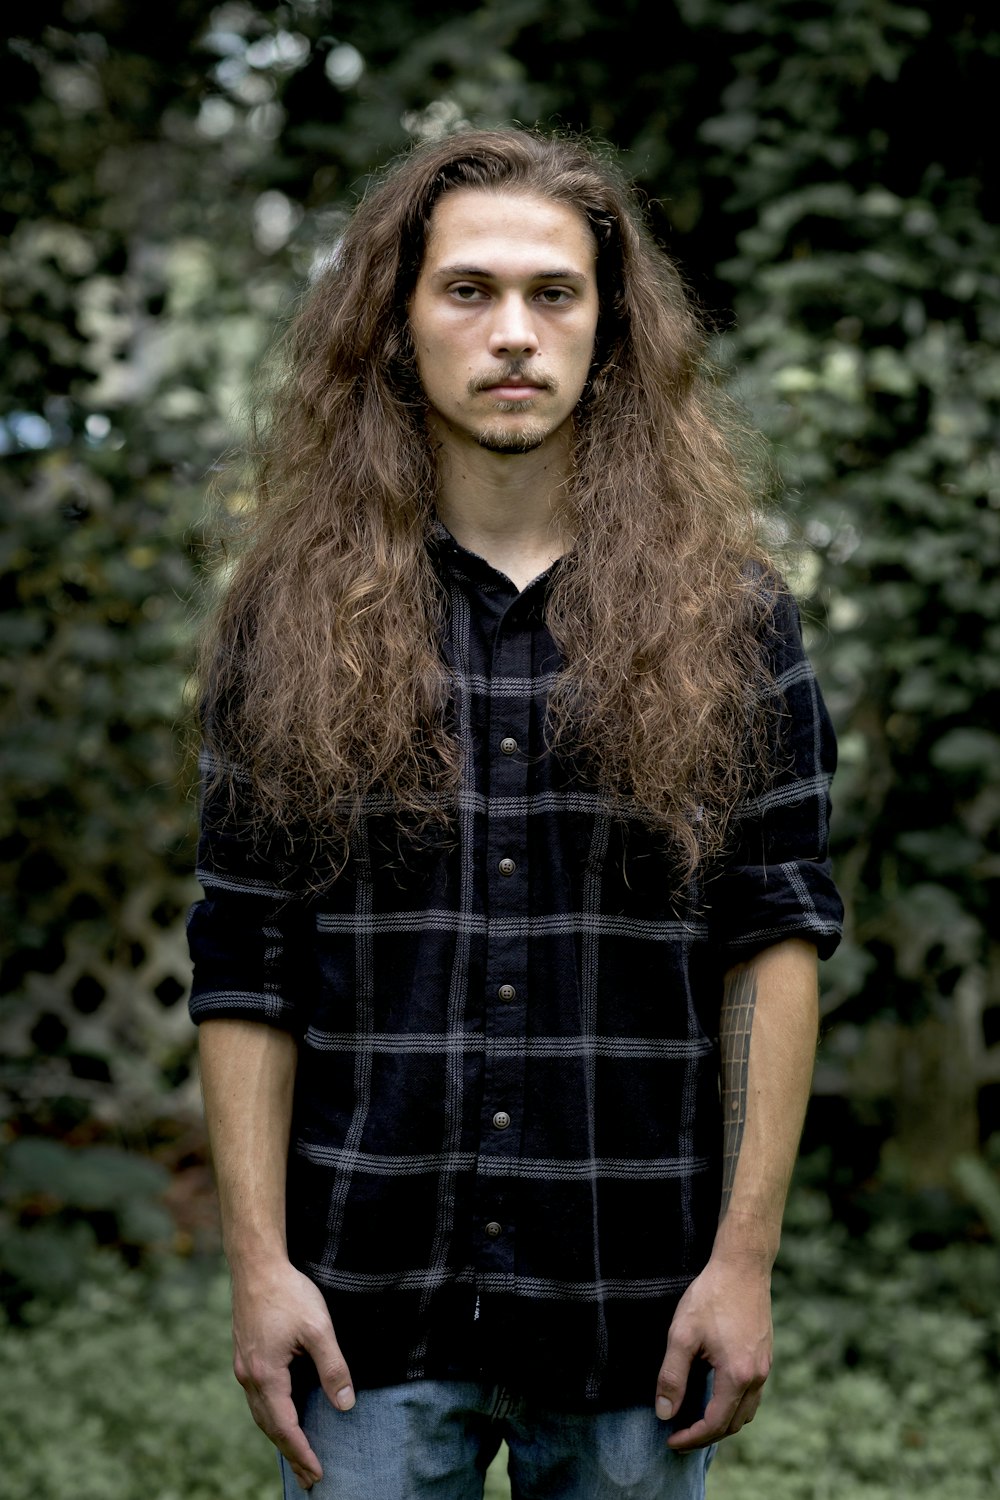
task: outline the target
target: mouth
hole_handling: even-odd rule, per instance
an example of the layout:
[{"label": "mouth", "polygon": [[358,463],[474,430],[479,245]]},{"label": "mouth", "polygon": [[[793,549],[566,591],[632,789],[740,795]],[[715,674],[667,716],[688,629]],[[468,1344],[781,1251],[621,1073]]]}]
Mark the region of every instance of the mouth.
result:
[{"label": "mouth", "polygon": [[485,387],[485,393],[501,401],[527,401],[544,389],[541,385],[522,382],[505,382]]},{"label": "mouth", "polygon": [[491,379],[488,377],[476,383],[479,392],[502,402],[522,403],[530,400],[540,393],[551,389],[550,383],[544,380],[534,380],[512,373],[503,373]]},{"label": "mouth", "polygon": [[552,381],[540,375],[533,379],[513,365],[508,366],[490,373],[484,373],[470,381],[470,393],[485,395],[503,403],[522,404],[530,401],[540,393],[553,391],[555,387]]}]

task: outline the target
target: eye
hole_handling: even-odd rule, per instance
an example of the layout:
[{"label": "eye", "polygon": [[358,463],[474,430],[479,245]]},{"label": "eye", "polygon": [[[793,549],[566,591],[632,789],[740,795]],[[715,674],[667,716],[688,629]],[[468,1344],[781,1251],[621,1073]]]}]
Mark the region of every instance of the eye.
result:
[{"label": "eye", "polygon": [[472,302],[480,299],[485,293],[482,288],[472,284],[462,284],[453,285],[449,290],[451,296],[460,301],[467,302]]},{"label": "eye", "polygon": [[536,294],[538,299],[547,305],[552,306],[561,305],[572,299],[573,294],[567,288],[557,287],[544,287]]}]

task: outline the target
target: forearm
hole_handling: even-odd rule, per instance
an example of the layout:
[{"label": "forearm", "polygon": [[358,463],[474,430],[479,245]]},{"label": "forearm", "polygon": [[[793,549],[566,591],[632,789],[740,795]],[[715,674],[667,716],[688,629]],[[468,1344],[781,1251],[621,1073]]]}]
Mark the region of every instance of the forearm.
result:
[{"label": "forearm", "polygon": [[292,1034],[257,1022],[216,1019],[204,1021],[199,1029],[202,1084],[221,1209],[225,1250],[233,1273],[234,1368],[256,1422],[285,1456],[304,1489],[322,1477],[322,1467],[302,1430],[291,1392],[290,1363],[297,1354],[308,1353],[331,1403],[342,1411],[355,1405],[350,1374],[337,1343],[325,1300],[314,1283],[288,1263],[285,1230],[286,1169],[298,1048]]},{"label": "forearm", "polygon": [[803,941],[789,940],[763,951],[748,963],[736,966],[726,976],[720,1024],[720,1041],[722,1057],[723,1181],[721,1213],[713,1255],[759,1257],[769,1268],[778,1250],[782,1217],[810,1090],[818,1032],[817,965],[815,948]]},{"label": "forearm", "polygon": [[285,1219],[286,1167],[298,1046],[292,1034],[261,1023],[231,1019],[214,1019],[201,1023],[199,1043],[202,1089],[219,1196],[225,1251],[234,1273],[286,1256]]},{"label": "forearm", "polygon": [[714,1369],[714,1389],[704,1416],[667,1439],[674,1451],[691,1451],[737,1431],[754,1416],[771,1363],[770,1271],[779,1244],[781,1221],[811,1082],[818,1022],[815,948],[796,939],[772,947],[727,973],[720,1021],[724,1160],[722,1205],[714,1247],[708,1263],[683,1295],[670,1327],[667,1350],[657,1385],[656,1411],[669,1419],[682,1401],[693,1359],[703,1357]]}]

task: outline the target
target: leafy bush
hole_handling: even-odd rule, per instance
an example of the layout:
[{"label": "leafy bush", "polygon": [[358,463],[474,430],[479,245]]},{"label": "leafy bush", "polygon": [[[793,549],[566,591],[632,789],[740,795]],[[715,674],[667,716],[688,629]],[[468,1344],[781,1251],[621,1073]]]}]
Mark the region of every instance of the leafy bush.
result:
[{"label": "leafy bush", "polygon": [[3,1151],[0,1184],[0,1299],[9,1316],[18,1316],[35,1302],[44,1307],[71,1297],[81,1279],[92,1272],[104,1250],[111,1265],[119,1256],[127,1265],[136,1265],[173,1240],[174,1224],[162,1201],[169,1179],[166,1169],[150,1159],[108,1144],[74,1149],[58,1141],[30,1137],[14,1141]]},{"label": "leafy bush", "polygon": [[0,1386],[0,1443],[5,1455],[5,1493],[14,1500],[131,1500],[213,1500],[232,1494],[247,1500],[274,1500],[276,1471],[265,1440],[256,1433],[230,1369],[227,1284],[223,1273],[187,1274],[151,1283],[139,1273],[106,1268],[82,1287],[77,1298],[32,1328],[5,1332],[4,1380]]},{"label": "leafy bush", "polygon": [[[958,1243],[933,1251],[912,1250],[905,1226],[885,1220],[859,1242],[831,1222],[824,1197],[801,1189],[793,1200],[775,1283],[777,1361],[760,1414],[739,1438],[723,1444],[709,1480],[711,1500],[983,1500],[993,1500],[1000,1482],[1000,1313],[996,1298],[1000,1253],[991,1243]],[[4,1331],[4,1380],[0,1387],[0,1443],[5,1455],[5,1496],[17,1500],[216,1500],[227,1494],[246,1500],[276,1500],[274,1454],[254,1427],[230,1368],[227,1282],[219,1265],[187,1265],[155,1278],[106,1265],[81,1286],[75,1299],[28,1327]],[[487,1500],[502,1500],[507,1493],[502,1454],[490,1475]]]},{"label": "leafy bush", "polygon": [[859,1244],[842,1227],[831,1224],[823,1197],[800,1193],[793,1201],[775,1282],[776,1363],[759,1415],[738,1440],[722,1445],[713,1475],[712,1500],[905,1500],[924,1495],[940,1500],[989,1500],[1000,1481],[1000,1432],[996,1420],[1000,1391],[1000,1310],[996,1300],[1000,1255],[996,1245],[956,1244],[932,1252],[910,1249],[904,1225],[883,1221]]},{"label": "leafy bush", "polygon": [[[71,1305],[63,1305],[28,1328],[3,1330],[4,1380],[0,1384],[0,1446],[5,1456],[4,1494],[10,1500],[109,1500],[216,1500],[228,1494],[244,1500],[275,1500],[280,1491],[274,1452],[254,1425],[231,1369],[228,1279],[221,1265],[175,1267],[173,1273],[156,1279],[92,1261],[89,1276]],[[505,1482],[497,1469],[489,1481],[496,1500],[505,1493]]]},{"label": "leafy bush", "polygon": [[985,7],[866,6],[844,0],[817,9],[786,0],[736,6],[721,0],[685,0],[685,13],[727,37],[734,75],[716,115],[701,125],[709,172],[725,183],[736,254],[716,268],[731,284],[738,329],[725,343],[756,422],[771,438],[788,487],[785,507],[801,546],[797,583],[808,604],[811,644],[840,735],[835,862],[848,910],[846,941],[825,972],[825,1013],[833,1019],[820,1067],[824,1092],[852,1098],[858,1116],[880,1113],[915,1186],[942,1186],[954,1160],[997,1126],[996,1051],[996,881],[1000,871],[999,594],[1000,509],[995,450],[1000,408],[1000,289],[995,181],[975,126],[946,142],[927,120],[916,133],[898,130],[899,120],[923,118],[922,97],[977,109],[1000,41]]},{"label": "leafy bush", "polygon": [[818,664],[842,738],[837,864],[850,912],[848,939],[827,972],[828,1037],[821,1088],[894,1129],[915,1178],[941,1185],[953,1159],[998,1125],[995,907],[1000,856],[1000,592],[1000,505],[995,454],[1000,392],[997,175],[989,155],[991,82],[1000,46],[995,6],[703,0],[492,4],[255,4],[174,7],[168,19],[103,0],[21,9],[0,60],[0,318],[10,351],[0,372],[0,459],[8,471],[10,531],[0,550],[0,724],[9,741],[2,757],[0,921],[12,942],[0,970],[0,1107],[50,1133],[85,1117],[133,1123],[194,1105],[183,932],[194,809],[181,796],[172,725],[181,714],[191,626],[184,608],[201,565],[203,481],[234,437],[230,407],[294,284],[325,256],[377,156],[463,120],[550,120],[612,137],[649,198],[653,222],[725,328],[720,354],[738,364],[748,405],[775,442],[799,543]]}]

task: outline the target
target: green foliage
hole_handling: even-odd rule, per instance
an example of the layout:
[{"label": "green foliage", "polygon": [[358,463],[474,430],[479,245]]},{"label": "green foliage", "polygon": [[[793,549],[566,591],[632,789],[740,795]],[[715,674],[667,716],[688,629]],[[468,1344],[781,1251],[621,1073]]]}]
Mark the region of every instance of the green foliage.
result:
[{"label": "green foliage", "polygon": [[[788,486],[789,572],[807,600],[811,642],[843,742],[837,804],[838,871],[848,900],[849,938],[828,972],[822,1088],[849,1095],[882,1132],[894,1127],[928,1179],[947,1182],[951,1163],[997,1122],[983,1027],[996,1000],[1000,958],[989,924],[1000,870],[1000,597],[994,583],[1000,554],[998,202],[988,110],[1000,31],[982,0],[957,9],[839,0],[821,8],[798,0],[625,0],[617,7],[538,0],[415,8],[402,0],[175,5],[168,18],[103,1],[55,4],[19,15],[3,56],[0,121],[2,323],[8,348],[0,381],[0,450],[10,527],[0,549],[0,715],[6,735],[0,845],[7,857],[0,920],[13,939],[2,969],[4,1090],[11,1113],[48,1129],[89,1114],[128,1119],[193,1105],[189,1038],[178,1004],[186,978],[180,918],[189,897],[193,810],[174,732],[185,711],[192,608],[202,562],[204,489],[237,431],[232,407],[295,286],[324,255],[370,171],[409,139],[471,121],[538,120],[607,134],[649,197],[652,221],[723,328],[716,352],[757,421],[770,433]],[[885,1045],[882,1019],[905,1020],[912,1043]]]},{"label": "green foliage", "polygon": [[953,1167],[954,1178],[967,1199],[974,1205],[997,1246],[1000,1247],[1000,1135],[995,1135],[988,1144],[991,1149],[988,1155],[992,1160],[969,1154],[958,1158]]},{"label": "green foliage", "polygon": [[[1000,869],[1000,657],[1000,471],[995,460],[1000,423],[1000,243],[993,181],[975,130],[945,139],[927,123],[902,146],[897,120],[922,120],[921,97],[932,79],[937,106],[949,113],[983,108],[987,57],[998,54],[999,37],[981,8],[950,16],[933,9],[836,3],[823,13],[781,0],[769,5],[688,4],[691,20],[734,33],[733,76],[721,112],[702,125],[711,170],[733,186],[726,206],[737,226],[736,251],[719,269],[732,284],[739,327],[725,350],[756,419],[774,440],[796,534],[798,583],[809,599],[812,644],[841,735],[843,764],[836,787],[838,869],[849,909],[848,939],[830,968],[826,1007],[835,1020],[824,1060],[838,1088],[880,1094],[917,1172],[944,1182],[953,1156],[976,1143],[976,1076],[986,1082],[984,1013],[996,1000],[997,948],[989,914],[997,910]],[[854,1027],[880,1013],[912,1023],[916,1057],[902,1043],[880,1080]],[[939,1022],[937,1069],[917,1032],[924,1022]],[[919,1070],[923,1106],[906,1098],[906,1078]],[[853,1063],[858,1056],[869,1065],[864,1085]]]},{"label": "green foliage", "polygon": [[[995,1246],[967,1244],[932,1252],[909,1249],[905,1230],[886,1220],[861,1242],[830,1222],[824,1198],[804,1190],[795,1195],[775,1281],[776,1363],[759,1415],[738,1438],[723,1443],[709,1479],[712,1500],[973,1500],[991,1500],[1000,1474],[1000,1435],[994,1418],[1000,1393],[1000,1324],[995,1293],[999,1264]],[[0,1385],[0,1440],[5,1456],[5,1493],[12,1500],[55,1500],[69,1491],[83,1500],[211,1500],[230,1493],[261,1500],[275,1493],[276,1473],[269,1445],[254,1428],[230,1368],[227,1285],[221,1270],[189,1266],[152,1278],[105,1265],[80,1285],[73,1300],[25,1328],[3,1331],[5,1380]],[[489,1475],[488,1500],[507,1495],[502,1455]]]},{"label": "green foliage", "polygon": [[111,1252],[120,1257],[119,1266],[138,1263],[158,1248],[162,1250],[173,1239],[173,1222],[162,1202],[169,1178],[166,1170],[148,1158],[108,1145],[73,1149],[57,1141],[25,1137],[10,1144],[2,1154],[0,1185],[0,1292],[6,1311],[37,1319],[40,1309],[73,1296],[82,1278],[105,1260],[112,1265]]},{"label": "green foliage", "polygon": [[722,1446],[713,1478],[713,1500],[823,1500],[829,1496],[898,1500],[925,1494],[952,1500],[987,1500],[1000,1476],[1000,1436],[995,1422],[1000,1326],[995,1293],[1000,1254],[993,1246],[954,1245],[935,1253],[909,1249],[904,1228],[885,1220],[860,1244],[829,1220],[825,1200],[803,1193],[794,1199],[775,1281],[776,1364],[759,1415],[737,1440]]},{"label": "green foliage", "polygon": [[264,1439],[256,1433],[230,1368],[226,1278],[186,1276],[154,1282],[120,1270],[84,1284],[75,1301],[32,1329],[4,1334],[5,1379],[0,1387],[0,1429],[5,1457],[5,1493],[13,1500],[54,1500],[68,1493],[92,1500],[217,1500],[220,1495],[238,1494],[250,1500],[271,1500],[277,1485],[276,1465]]},{"label": "green foliage", "polygon": [[[52,1129],[89,1115],[141,1123],[190,1095],[191,1032],[176,1006],[188,983],[181,918],[193,895],[191,770],[177,744],[191,652],[192,606],[206,479],[232,437],[232,403],[281,303],[282,283],[252,239],[255,139],[246,109],[240,138],[222,147],[196,125],[206,74],[217,60],[201,46],[210,15],[201,6],[174,7],[168,27],[100,3],[56,27],[25,16],[6,50],[0,119],[8,241],[0,260],[9,353],[0,383],[0,460],[6,468],[7,531],[0,547],[0,710],[4,731],[0,841],[9,875],[0,893],[0,927],[13,938],[2,965],[4,1089],[10,1111]],[[228,174],[236,174],[231,216],[220,202]]]}]

